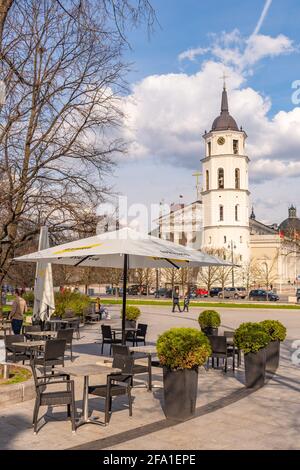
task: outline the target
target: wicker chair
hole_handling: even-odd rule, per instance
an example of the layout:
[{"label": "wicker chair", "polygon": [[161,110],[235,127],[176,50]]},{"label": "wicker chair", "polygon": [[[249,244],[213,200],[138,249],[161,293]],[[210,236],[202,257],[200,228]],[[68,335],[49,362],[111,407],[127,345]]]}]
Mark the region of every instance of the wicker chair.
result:
[{"label": "wicker chair", "polygon": [[148,365],[140,364],[135,362],[136,359],[144,359],[141,357],[134,357],[133,353],[131,353],[128,346],[122,345],[112,345],[113,357],[116,355],[132,356],[134,361],[133,370],[133,377],[134,375],[143,374],[148,374],[148,389],[151,390],[152,386],[152,378],[151,361],[150,363],[148,359]]},{"label": "wicker chair", "polygon": [[25,345],[25,337],[23,334],[17,335],[13,335],[15,334],[9,335],[7,333],[4,337],[5,351],[5,362],[13,361],[14,363],[20,361],[24,364],[25,360],[29,360],[31,356],[30,353],[26,352],[26,351],[27,350],[22,347],[13,346],[12,343],[19,342],[24,342]]},{"label": "wicker chair", "polygon": [[223,361],[224,365],[224,371],[227,372],[227,369],[228,357],[232,357],[233,361],[233,372],[235,369],[235,364],[234,355],[233,351],[228,350],[226,337],[224,336],[210,335],[208,337],[209,340],[211,345],[212,353],[210,357],[212,358],[212,366],[214,369],[214,359],[217,359],[217,366],[219,365],[219,361],[220,357]]},{"label": "wicker chair", "polygon": [[120,344],[122,343],[122,339],[118,338],[116,338],[115,333],[114,335],[112,331],[110,325],[101,325],[102,339],[102,343],[101,354],[103,354],[104,346],[104,344],[109,344],[110,346],[110,354],[111,356],[112,349],[112,345],[115,344]]},{"label": "wicker chair", "polygon": [[60,365],[64,366],[64,358],[66,346],[66,339],[53,339],[51,340],[47,340],[46,342],[44,351],[41,356],[35,359],[35,364],[43,366],[44,370],[44,375],[46,375],[46,369],[48,366],[52,368],[52,374],[54,373],[53,370],[56,365]]},{"label": "wicker chair", "polygon": [[[36,398],[33,415],[33,419],[34,433],[37,434],[37,429],[39,408],[42,406],[58,406],[67,405],[67,416],[70,417],[72,425],[72,432],[76,431],[75,417],[76,413],[74,390],[74,381],[69,379],[69,376],[65,374],[58,374],[38,376],[36,372],[36,362],[31,361],[32,374],[34,379],[36,392]],[[61,390],[49,391],[52,385],[55,385],[55,389],[59,385],[63,386]]]},{"label": "wicker chair", "polygon": [[73,337],[75,333],[76,335],[76,339],[79,340],[80,338],[80,318],[75,318],[75,319],[69,322],[69,328],[72,328],[73,330]]},{"label": "wicker chair", "polygon": [[66,348],[69,347],[71,355],[71,361],[73,361],[72,346],[73,334],[74,330],[71,328],[66,329],[58,330],[57,335],[57,339],[60,340],[66,340]]},{"label": "wicker chair", "polygon": [[238,368],[241,364],[241,350],[236,347],[233,340],[234,338],[234,331],[224,331],[223,334],[227,339],[232,340],[232,344],[227,344],[227,347],[228,351],[232,352],[233,350],[235,356],[236,354],[237,356],[237,360]]},{"label": "wicker chair", "polygon": [[127,341],[132,342],[134,346],[135,345],[137,346],[139,342],[142,342],[145,346],[146,344],[146,336],[148,325],[146,324],[140,324],[140,322],[137,326],[137,330],[135,333],[131,332],[128,333],[132,333],[131,335],[127,335],[126,340]]},{"label": "wicker chair", "polygon": [[41,326],[39,325],[33,325],[27,326],[23,326],[23,333],[26,337],[26,338],[30,340],[33,339],[33,336],[29,333],[34,332],[40,332],[41,330]]},{"label": "wicker chair", "polygon": [[127,395],[129,408],[129,416],[132,416],[132,401],[131,392],[133,376],[132,377],[133,365],[133,356],[115,355],[113,359],[112,367],[115,367],[121,369],[121,373],[107,375],[107,385],[93,385],[88,387],[88,394],[94,395],[105,398],[105,425],[109,422],[112,409],[112,398],[116,396]]}]

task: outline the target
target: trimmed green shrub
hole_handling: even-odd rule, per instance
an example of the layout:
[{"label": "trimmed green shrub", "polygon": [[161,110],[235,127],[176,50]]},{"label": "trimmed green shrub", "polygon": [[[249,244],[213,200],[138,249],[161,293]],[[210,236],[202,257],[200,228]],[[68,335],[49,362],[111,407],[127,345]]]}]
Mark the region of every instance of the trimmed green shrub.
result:
[{"label": "trimmed green shrub", "polygon": [[234,341],[237,348],[242,350],[245,354],[250,353],[255,353],[269,344],[270,340],[270,336],[265,330],[260,323],[246,322],[248,323],[243,323],[235,330],[234,337]]},{"label": "trimmed green shrub", "polygon": [[157,352],[161,364],[172,370],[185,369],[192,369],[204,365],[211,352],[210,342],[204,333],[194,328],[173,328],[160,335],[157,341]]},{"label": "trimmed green shrub", "polygon": [[66,308],[72,310],[76,316],[82,316],[86,308],[90,305],[91,301],[89,297],[85,295],[78,292],[73,292],[66,290],[64,291],[55,293],[55,309],[54,316],[59,316],[64,317]]},{"label": "trimmed green shrub", "polygon": [[220,316],[219,313],[214,310],[203,310],[205,311],[201,312],[198,318],[198,322],[201,328],[211,327],[216,328],[220,326],[221,322]]},{"label": "trimmed green shrub", "polygon": [[[129,320],[134,321],[138,319],[141,314],[141,310],[138,307],[134,306],[126,306],[126,320]],[[121,311],[121,318],[122,316],[122,309]]]},{"label": "trimmed green shrub", "polygon": [[276,320],[265,320],[260,322],[260,324],[267,333],[269,336],[271,341],[277,341],[275,340],[283,341],[286,337],[286,327],[280,322]]}]

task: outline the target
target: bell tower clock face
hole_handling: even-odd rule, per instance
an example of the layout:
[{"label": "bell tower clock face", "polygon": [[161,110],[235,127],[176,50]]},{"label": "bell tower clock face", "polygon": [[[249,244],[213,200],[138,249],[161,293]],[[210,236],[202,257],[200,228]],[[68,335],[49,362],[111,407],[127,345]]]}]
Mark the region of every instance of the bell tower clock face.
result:
[{"label": "bell tower clock face", "polygon": [[224,145],[225,141],[225,138],[221,136],[222,137],[219,137],[217,141],[218,145]]}]

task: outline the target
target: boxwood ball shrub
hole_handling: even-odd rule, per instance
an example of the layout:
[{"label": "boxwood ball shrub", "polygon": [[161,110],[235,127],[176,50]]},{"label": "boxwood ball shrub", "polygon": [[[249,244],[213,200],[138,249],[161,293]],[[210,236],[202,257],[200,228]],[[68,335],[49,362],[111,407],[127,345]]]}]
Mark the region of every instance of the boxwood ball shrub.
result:
[{"label": "boxwood ball shrub", "polygon": [[270,341],[270,337],[261,324],[257,323],[247,322],[248,323],[243,323],[235,330],[234,337],[235,344],[237,348],[242,350],[245,354],[250,353],[257,353],[261,349],[267,346]]},{"label": "boxwood ball shrub", "polygon": [[270,337],[271,342],[272,341],[277,341],[275,340],[283,341],[286,337],[286,327],[280,322],[276,320],[265,320],[261,322],[260,323],[260,324]]},{"label": "boxwood ball shrub", "polygon": [[211,327],[216,328],[220,327],[221,321],[219,313],[214,310],[203,310],[205,311],[201,312],[198,318],[198,322],[201,328]]},{"label": "boxwood ball shrub", "polygon": [[[141,310],[138,307],[134,306],[126,306],[126,319],[129,320],[133,321],[138,319],[141,314]],[[121,318],[122,316],[122,309],[121,311]]]},{"label": "boxwood ball shrub", "polygon": [[172,370],[185,369],[192,369],[204,365],[211,352],[210,342],[205,334],[197,329],[191,328],[172,328],[159,336],[157,343],[157,351],[160,362],[162,365]]}]

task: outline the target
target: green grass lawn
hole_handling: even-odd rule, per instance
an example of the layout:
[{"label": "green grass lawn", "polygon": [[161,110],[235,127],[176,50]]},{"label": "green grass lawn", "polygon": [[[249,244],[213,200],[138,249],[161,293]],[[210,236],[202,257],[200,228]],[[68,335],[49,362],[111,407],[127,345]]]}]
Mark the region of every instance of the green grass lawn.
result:
[{"label": "green grass lawn", "polygon": [[[219,302],[197,301],[190,301],[190,307],[199,307],[222,308],[257,309],[285,309],[300,310],[300,306],[291,304],[277,304],[273,303],[268,304],[264,303],[239,303]],[[138,300],[130,298],[126,300],[128,305],[141,305],[164,306],[172,306],[172,300]],[[101,304],[122,304],[122,299],[101,299]],[[183,305],[183,301],[181,304]]]},{"label": "green grass lawn", "polygon": [[23,382],[31,378],[31,372],[27,369],[21,367],[11,366],[10,365],[9,372],[9,378],[7,379],[3,379],[3,371],[1,366],[0,369],[0,385],[9,385],[18,383]]}]

